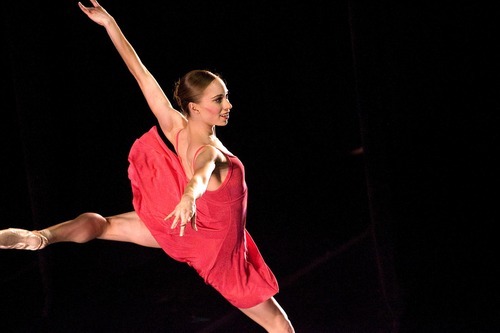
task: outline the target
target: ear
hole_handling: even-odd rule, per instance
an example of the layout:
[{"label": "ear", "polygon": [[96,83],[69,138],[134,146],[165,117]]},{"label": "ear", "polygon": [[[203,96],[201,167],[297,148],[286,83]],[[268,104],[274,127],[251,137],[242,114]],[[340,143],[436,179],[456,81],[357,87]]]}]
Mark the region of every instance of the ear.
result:
[{"label": "ear", "polygon": [[199,109],[198,111],[196,103],[192,102],[189,103],[190,112],[195,113],[199,113]]}]

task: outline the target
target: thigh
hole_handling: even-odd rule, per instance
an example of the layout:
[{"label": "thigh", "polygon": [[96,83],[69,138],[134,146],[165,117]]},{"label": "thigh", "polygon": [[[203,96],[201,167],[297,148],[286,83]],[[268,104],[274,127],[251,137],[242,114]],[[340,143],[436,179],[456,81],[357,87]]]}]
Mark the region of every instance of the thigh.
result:
[{"label": "thigh", "polygon": [[121,241],[129,242],[148,247],[160,248],[160,246],[135,211],[125,213],[107,217],[105,217],[107,224],[106,230],[98,237],[99,239]]}]

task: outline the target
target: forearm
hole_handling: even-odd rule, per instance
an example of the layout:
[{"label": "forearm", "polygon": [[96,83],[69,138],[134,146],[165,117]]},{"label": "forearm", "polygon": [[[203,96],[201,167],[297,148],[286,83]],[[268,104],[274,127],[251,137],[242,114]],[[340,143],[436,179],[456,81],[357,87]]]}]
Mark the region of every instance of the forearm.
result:
[{"label": "forearm", "polygon": [[183,197],[190,200],[194,202],[194,201],[200,197],[205,193],[207,186],[206,182],[201,179],[203,178],[194,176],[188,183],[185,188],[183,195]]},{"label": "forearm", "polygon": [[132,46],[126,38],[114,18],[110,16],[108,20],[104,24],[105,29],[111,40],[116,49],[125,63],[127,67],[134,77],[139,81],[141,77],[139,74],[147,72],[147,70],[142,63],[139,57]]},{"label": "forearm", "polygon": [[113,44],[129,70],[136,80],[151,110],[157,118],[163,131],[172,142],[174,130],[185,126],[186,120],[181,114],[174,109],[156,80],[143,64],[132,46],[122,32],[115,19],[101,6],[94,0],[90,0],[93,6],[91,7],[85,7],[80,1],[78,4],[82,11],[94,22],[104,27]]},{"label": "forearm", "polygon": [[[182,127],[182,117],[177,111],[173,109],[171,104],[156,80],[153,76],[143,64],[138,55],[121,30],[114,18],[110,16],[103,24],[113,44],[138,84],[151,110],[160,123],[162,129],[166,134],[171,132],[175,128]],[[172,137],[166,136],[170,139]]]}]

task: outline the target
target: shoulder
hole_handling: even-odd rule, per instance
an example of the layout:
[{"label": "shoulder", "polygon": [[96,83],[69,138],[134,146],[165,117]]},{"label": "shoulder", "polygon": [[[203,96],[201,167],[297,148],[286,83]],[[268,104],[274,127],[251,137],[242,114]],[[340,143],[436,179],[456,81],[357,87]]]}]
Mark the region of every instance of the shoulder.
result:
[{"label": "shoulder", "polygon": [[194,150],[193,159],[194,161],[198,158],[202,158],[206,160],[216,160],[221,154],[221,152],[215,147],[211,145],[201,145]]},{"label": "shoulder", "polygon": [[210,145],[203,145],[198,147],[192,156],[192,160],[194,164],[198,165],[202,165],[208,163],[214,163],[218,164],[227,162],[228,158],[225,153],[218,148],[214,146]]}]

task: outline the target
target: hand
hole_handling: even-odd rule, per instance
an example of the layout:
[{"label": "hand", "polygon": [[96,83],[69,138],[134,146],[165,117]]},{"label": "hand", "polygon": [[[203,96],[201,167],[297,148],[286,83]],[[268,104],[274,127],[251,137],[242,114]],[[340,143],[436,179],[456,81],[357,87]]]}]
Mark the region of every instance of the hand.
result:
[{"label": "hand", "polygon": [[106,10],[102,7],[99,4],[96,0],[90,0],[91,4],[92,2],[93,7],[85,7],[81,2],[77,2],[81,10],[92,20],[102,26],[105,26],[107,22],[109,22],[112,18]]},{"label": "hand", "polygon": [[185,231],[186,225],[190,222],[193,229],[197,232],[196,217],[196,206],[195,202],[191,197],[183,196],[181,200],[177,205],[174,210],[168,216],[163,219],[166,220],[174,217],[171,227],[171,229],[176,228],[180,221],[180,236],[183,236]]}]

